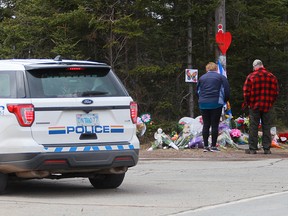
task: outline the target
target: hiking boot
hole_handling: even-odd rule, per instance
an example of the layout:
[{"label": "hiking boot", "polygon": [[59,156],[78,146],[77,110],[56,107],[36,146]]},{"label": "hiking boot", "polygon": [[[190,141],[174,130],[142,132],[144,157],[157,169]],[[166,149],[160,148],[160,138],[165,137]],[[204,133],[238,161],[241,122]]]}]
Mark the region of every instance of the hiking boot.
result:
[{"label": "hiking boot", "polygon": [[213,152],[213,150],[212,149],[208,147],[204,147],[203,152]]},{"label": "hiking boot", "polygon": [[247,154],[257,154],[257,151],[256,150],[246,149],[245,152]]},{"label": "hiking boot", "polygon": [[264,149],[264,154],[271,154],[271,150],[267,149]]},{"label": "hiking boot", "polygon": [[211,147],[211,150],[215,152],[221,152],[219,151],[221,150],[216,147]]}]

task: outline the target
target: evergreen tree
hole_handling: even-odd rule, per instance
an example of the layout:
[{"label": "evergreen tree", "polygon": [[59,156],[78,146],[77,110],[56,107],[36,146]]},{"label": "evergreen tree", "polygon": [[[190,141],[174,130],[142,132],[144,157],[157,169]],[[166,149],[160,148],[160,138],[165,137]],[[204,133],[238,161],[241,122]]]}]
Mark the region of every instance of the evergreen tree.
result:
[{"label": "evergreen tree", "polygon": [[[210,61],[215,61],[215,29],[214,12],[220,0],[190,0],[192,5],[188,7],[188,0],[154,0],[150,1],[140,0],[46,0],[1,0],[0,5],[0,58],[53,58],[59,54],[66,58],[93,60],[106,62],[112,66],[125,83],[134,99],[138,101],[141,112],[150,112],[156,121],[176,121],[182,117],[188,115],[188,84],[184,82],[184,72],[187,65],[187,22],[190,17],[192,22],[193,42],[192,65],[199,70],[199,76],[205,73],[205,65]],[[258,58],[262,60],[268,70],[270,70],[278,77],[280,85],[280,95],[275,107],[274,118],[279,125],[287,126],[288,97],[287,93],[288,83],[286,76],[287,71],[288,29],[287,19],[288,5],[287,0],[226,0],[226,30],[232,33],[232,43],[227,53],[227,66],[228,78],[231,88],[231,101],[233,116],[244,114],[240,107],[243,100],[242,89],[245,78],[252,69],[251,65],[254,59]],[[199,115],[197,101],[195,101],[195,115]]]}]

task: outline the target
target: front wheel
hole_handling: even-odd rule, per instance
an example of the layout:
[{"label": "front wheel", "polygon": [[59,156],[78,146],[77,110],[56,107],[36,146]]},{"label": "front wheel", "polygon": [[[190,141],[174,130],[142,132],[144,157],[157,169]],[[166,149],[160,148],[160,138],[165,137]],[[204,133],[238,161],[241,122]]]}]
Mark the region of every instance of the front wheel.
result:
[{"label": "front wheel", "polygon": [[8,179],[8,175],[3,173],[0,173],[0,194],[3,194],[5,192],[7,185]]},{"label": "front wheel", "polygon": [[90,183],[92,184],[95,189],[111,189],[119,187],[122,183],[124,179],[125,175],[125,173],[121,174],[99,174],[94,176],[93,178],[89,178]]}]

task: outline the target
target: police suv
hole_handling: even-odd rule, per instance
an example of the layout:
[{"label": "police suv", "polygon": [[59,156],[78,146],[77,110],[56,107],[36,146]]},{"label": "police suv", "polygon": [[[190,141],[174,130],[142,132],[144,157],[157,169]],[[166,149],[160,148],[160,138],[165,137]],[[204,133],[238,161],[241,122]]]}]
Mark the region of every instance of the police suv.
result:
[{"label": "police suv", "polygon": [[136,135],[137,105],[132,99],[121,82],[107,64],[88,61],[64,60],[59,56],[54,59],[22,59],[0,60],[0,193],[5,191],[8,181],[18,179],[48,178],[53,179],[76,177],[87,177],[94,188],[117,188],[122,182],[129,167],[135,166],[138,162],[139,146],[139,141]]}]

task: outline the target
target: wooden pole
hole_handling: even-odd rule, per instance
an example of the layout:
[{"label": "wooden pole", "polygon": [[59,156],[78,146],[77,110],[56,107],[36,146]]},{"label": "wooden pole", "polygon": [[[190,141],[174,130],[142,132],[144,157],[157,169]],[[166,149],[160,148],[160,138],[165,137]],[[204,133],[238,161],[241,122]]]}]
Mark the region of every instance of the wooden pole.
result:
[{"label": "wooden pole", "polygon": [[[225,5],[225,0],[221,0],[215,12],[215,35],[220,31],[222,31],[224,34],[226,30],[226,26]],[[227,76],[226,61],[226,55],[222,55],[219,49],[218,50],[218,46],[216,46],[215,50],[215,54],[216,64],[219,61],[223,68],[226,72],[226,76]],[[225,119],[225,107],[222,111],[222,119]]]},{"label": "wooden pole", "polygon": [[[191,17],[189,17],[188,20],[187,28],[188,34],[188,56],[187,63],[188,69],[192,69],[192,24]],[[190,117],[194,118],[194,106],[193,89],[193,83],[188,83],[189,85],[189,111]],[[188,0],[188,8],[192,7],[191,6],[191,0]]]},{"label": "wooden pole", "polygon": [[[218,7],[217,8],[215,12],[215,35],[217,34],[219,27],[219,25],[221,25],[223,32],[223,34],[226,30],[226,24],[225,7],[225,0],[221,0]],[[222,56],[221,55],[220,51],[216,45],[215,52],[215,56],[216,62],[217,62],[220,56],[221,56],[223,63],[224,63],[223,67],[226,71],[226,56]]]}]

